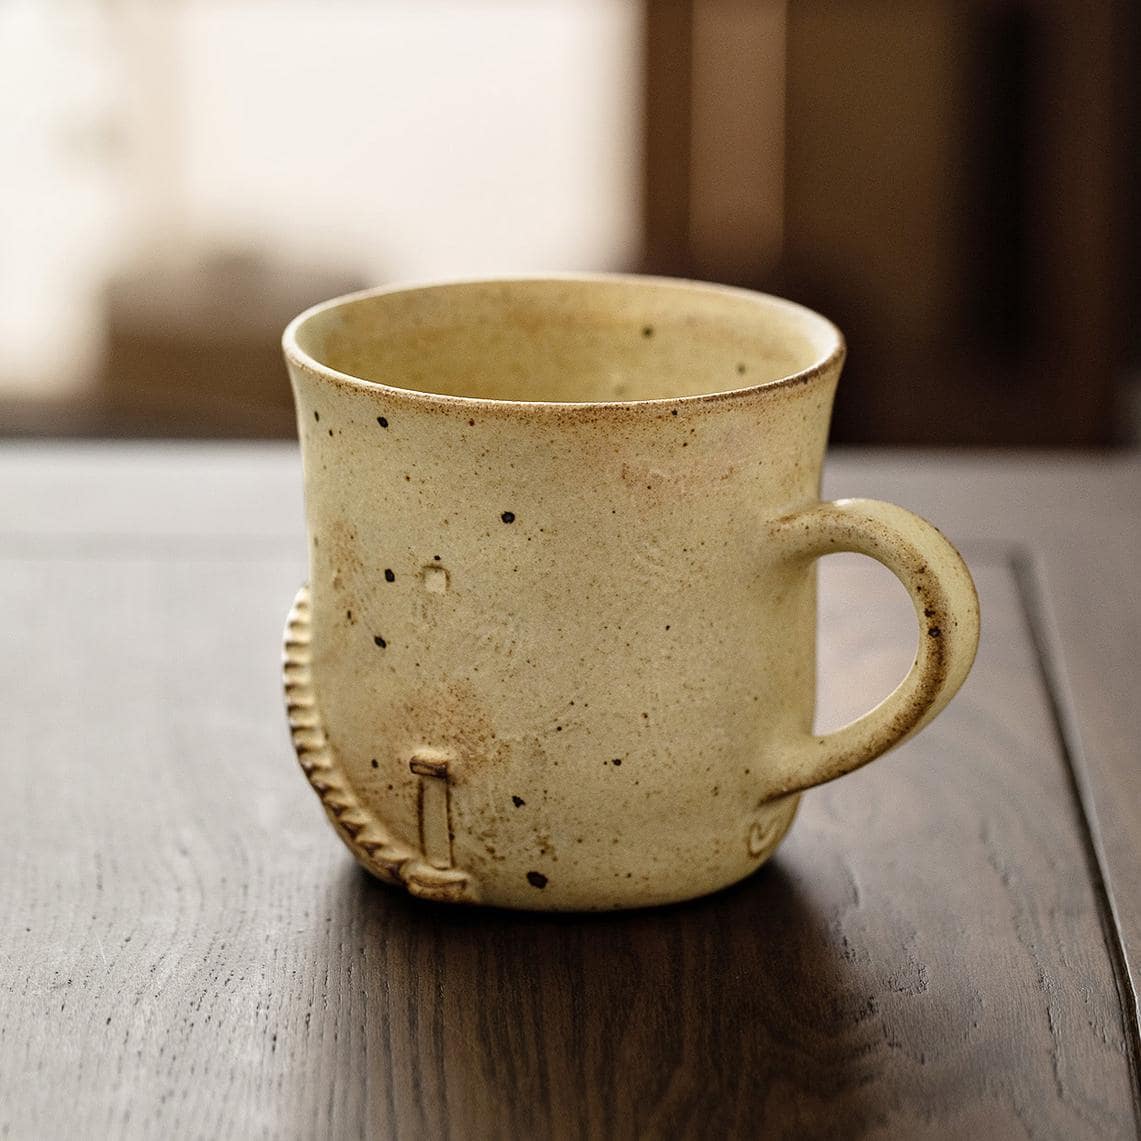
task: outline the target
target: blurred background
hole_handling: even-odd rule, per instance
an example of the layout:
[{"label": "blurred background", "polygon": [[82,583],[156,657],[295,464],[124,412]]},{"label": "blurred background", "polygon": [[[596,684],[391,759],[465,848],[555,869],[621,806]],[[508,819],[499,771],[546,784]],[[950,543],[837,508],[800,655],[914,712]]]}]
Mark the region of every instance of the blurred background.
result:
[{"label": "blurred background", "polygon": [[557,270],[649,271],[749,285],[807,302],[842,325],[851,349],[832,434],[838,443],[1106,446],[1141,438],[1138,50],[1141,8],[1121,0],[311,0],[0,0],[0,434],[10,436],[289,437],[295,429],[278,340],[286,320],[313,301],[365,285],[442,276]]}]

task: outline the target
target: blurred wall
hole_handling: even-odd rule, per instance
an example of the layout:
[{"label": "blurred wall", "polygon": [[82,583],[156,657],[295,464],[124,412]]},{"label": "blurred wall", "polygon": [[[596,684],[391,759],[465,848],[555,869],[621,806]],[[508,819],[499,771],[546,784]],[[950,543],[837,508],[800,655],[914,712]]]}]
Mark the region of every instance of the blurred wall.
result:
[{"label": "blurred wall", "polygon": [[225,250],[261,257],[269,274],[300,276],[309,269],[362,282],[503,271],[625,267],[635,259],[639,243],[641,5],[634,0],[478,0],[412,0],[314,2],[8,0],[0,5],[0,148],[6,157],[0,192],[0,391],[37,397],[82,390],[98,370],[106,333],[105,287],[112,277],[184,279],[189,269]]},{"label": "blurred wall", "polygon": [[633,260],[640,241],[637,194],[640,123],[640,5],[630,0],[549,0],[533,5],[510,0],[420,0],[416,3],[341,3],[191,3],[179,17],[176,67],[181,77],[185,225],[205,234],[269,243],[288,256],[356,263],[373,279],[552,268],[619,268]]},{"label": "blurred wall", "polygon": [[29,395],[76,384],[89,373],[95,359],[100,318],[98,291],[111,266],[122,256],[128,228],[124,225],[124,181],[119,162],[125,143],[120,113],[125,101],[112,26],[102,5],[37,3],[33,0],[0,2],[0,268],[0,389]]},{"label": "blurred wall", "polygon": [[330,293],[392,280],[502,272],[636,268],[760,287],[811,304],[839,322],[852,348],[832,427],[841,442],[1096,445],[1140,436],[1138,157],[1141,14],[1124,0],[899,0],[331,0],[0,0],[0,433],[276,435],[291,431],[290,399],[276,348],[279,330],[296,311]]}]

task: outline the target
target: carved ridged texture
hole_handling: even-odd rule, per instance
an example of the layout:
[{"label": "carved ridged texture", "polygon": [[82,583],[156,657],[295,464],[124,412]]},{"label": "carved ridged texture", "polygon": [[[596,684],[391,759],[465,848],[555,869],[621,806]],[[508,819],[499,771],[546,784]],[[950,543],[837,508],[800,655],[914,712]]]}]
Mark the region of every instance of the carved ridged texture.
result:
[{"label": "carved ridged texture", "polygon": [[301,767],[319,797],[335,830],[357,859],[374,875],[390,883],[403,884],[412,894],[430,899],[475,902],[473,886],[467,874],[457,869],[438,869],[425,861],[420,852],[394,839],[357,797],[335,755],[323,727],[312,678],[311,659],[311,613],[308,586],[300,588],[287,620],[284,645],[283,669],[286,706],[293,744]]}]

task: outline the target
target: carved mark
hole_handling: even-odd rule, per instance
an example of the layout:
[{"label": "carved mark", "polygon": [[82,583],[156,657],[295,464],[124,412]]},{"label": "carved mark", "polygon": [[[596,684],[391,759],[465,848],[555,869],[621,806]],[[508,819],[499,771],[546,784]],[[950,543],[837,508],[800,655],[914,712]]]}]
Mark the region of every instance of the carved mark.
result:
[{"label": "carved mark", "polygon": [[434,755],[415,754],[409,764],[410,771],[417,775],[438,778],[446,780],[448,775],[448,760]]},{"label": "carved mark", "polygon": [[747,851],[752,858],[767,858],[776,848],[790,828],[796,812],[799,798],[793,796],[787,806],[771,812],[767,811],[751,825],[747,840]]},{"label": "carved mark", "polygon": [[421,777],[418,802],[419,810],[419,825],[421,848],[428,863],[439,870],[452,868],[452,851],[448,775],[449,760],[445,755],[434,752],[423,751],[413,756],[409,763],[410,771]]},{"label": "carved mark", "polygon": [[445,594],[449,586],[449,573],[445,567],[430,564],[422,568],[421,575],[422,585],[427,593]]},{"label": "carved mark", "polygon": [[761,855],[766,850],[773,831],[773,822],[764,823],[754,822],[751,826],[748,837],[747,848],[750,856],[756,857]]}]

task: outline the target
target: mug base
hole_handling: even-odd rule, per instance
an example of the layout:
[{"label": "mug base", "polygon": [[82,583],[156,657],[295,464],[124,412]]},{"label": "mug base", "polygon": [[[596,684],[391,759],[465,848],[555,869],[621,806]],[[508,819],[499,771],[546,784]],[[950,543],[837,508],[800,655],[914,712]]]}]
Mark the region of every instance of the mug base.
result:
[{"label": "mug base", "polygon": [[761,869],[775,853],[794,820],[800,797],[794,796],[768,846],[754,858],[750,866],[727,878],[721,877],[695,889],[691,883],[683,887],[673,887],[666,881],[641,890],[611,895],[579,893],[562,897],[534,892],[496,890],[488,885],[479,885],[470,876],[452,889],[450,884],[439,884],[419,876],[411,869],[412,874],[395,878],[385,870],[377,868],[373,860],[361,852],[338,829],[338,833],[361,868],[390,888],[394,886],[401,887],[410,895],[434,902],[452,903],[495,910],[537,913],[588,914],[607,912],[643,910],[682,904],[706,897],[731,888],[747,880]]},{"label": "mug base", "polygon": [[497,875],[491,883],[466,872],[401,841],[358,796],[327,738],[318,707],[312,674],[310,650],[310,606],[308,586],[300,588],[287,621],[284,644],[283,675],[287,712],[292,740],[300,766],[316,792],[335,831],[362,867],[382,882],[403,887],[410,895],[427,900],[525,911],[596,912],[663,906],[692,900],[724,889],[748,877],[768,860],[790,828],[799,802],[798,793],[762,805],[747,828],[741,855],[709,866],[703,872],[679,866],[675,875],[664,874],[647,881],[602,886],[580,873],[578,884],[549,885],[546,876],[532,871],[507,880]]}]

